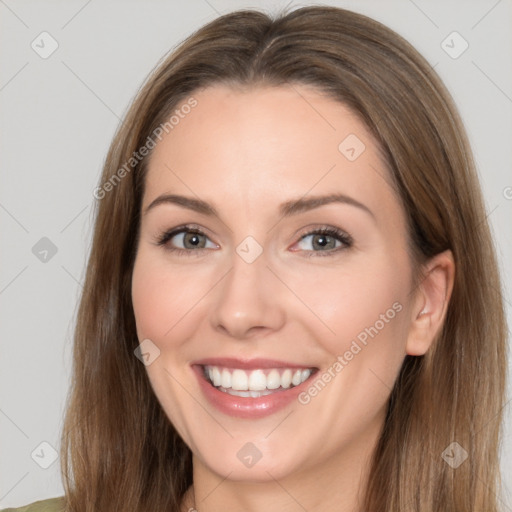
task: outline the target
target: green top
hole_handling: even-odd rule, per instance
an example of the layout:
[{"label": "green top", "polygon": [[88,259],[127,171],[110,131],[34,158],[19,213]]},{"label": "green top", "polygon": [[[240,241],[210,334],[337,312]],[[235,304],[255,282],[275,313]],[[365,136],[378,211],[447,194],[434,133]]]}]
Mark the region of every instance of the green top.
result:
[{"label": "green top", "polygon": [[64,508],[64,502],[63,497],[59,497],[50,499],[41,500],[19,508],[9,508],[0,510],[0,512],[61,512]]}]

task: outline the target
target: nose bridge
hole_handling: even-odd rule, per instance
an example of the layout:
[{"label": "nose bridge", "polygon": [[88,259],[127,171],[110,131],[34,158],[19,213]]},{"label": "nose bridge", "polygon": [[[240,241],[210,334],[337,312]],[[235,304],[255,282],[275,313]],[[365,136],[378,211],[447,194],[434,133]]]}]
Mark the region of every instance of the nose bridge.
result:
[{"label": "nose bridge", "polygon": [[255,331],[280,328],[285,319],[283,305],[279,300],[279,293],[276,287],[276,281],[267,267],[268,262],[262,247],[252,238],[248,237],[237,246],[231,258],[231,268],[220,284],[215,300],[211,319],[212,325],[215,329],[224,331],[237,338],[243,338]]}]

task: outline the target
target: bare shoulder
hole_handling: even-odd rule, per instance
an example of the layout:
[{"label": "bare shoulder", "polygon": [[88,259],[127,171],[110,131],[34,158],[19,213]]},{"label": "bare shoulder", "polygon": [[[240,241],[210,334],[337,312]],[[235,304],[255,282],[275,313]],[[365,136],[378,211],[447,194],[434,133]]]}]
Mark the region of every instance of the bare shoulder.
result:
[{"label": "bare shoulder", "polygon": [[60,512],[64,511],[65,506],[65,502],[64,497],[59,497],[37,501],[25,506],[17,508],[9,508],[0,510],[0,512]]}]

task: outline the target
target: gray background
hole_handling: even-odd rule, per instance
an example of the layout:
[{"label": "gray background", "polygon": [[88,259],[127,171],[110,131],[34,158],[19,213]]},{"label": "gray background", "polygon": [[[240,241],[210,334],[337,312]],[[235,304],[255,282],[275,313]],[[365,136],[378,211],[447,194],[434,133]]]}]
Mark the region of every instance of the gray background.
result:
[{"label": "gray background", "polygon": [[[243,7],[263,8],[273,13],[288,2],[194,0],[187,3],[165,1],[28,1],[0,0],[0,88],[1,158],[0,223],[2,242],[0,273],[1,343],[0,374],[0,508],[63,494],[58,461],[43,469],[52,462],[52,447],[58,451],[61,426],[69,380],[74,321],[91,236],[93,195],[107,149],[118,123],[141,82],[161,57],[191,32],[219,15]],[[512,29],[512,0],[451,1],[403,0],[322,2],[365,13],[399,32],[419,50],[441,75],[457,102],[468,131],[480,173],[490,221],[495,235],[505,285],[509,323],[511,310],[510,287],[512,252],[511,214],[512,210]],[[508,490],[502,497],[504,511],[512,511],[512,415],[509,392],[504,408],[507,416],[502,451],[503,480]],[[43,263],[31,250],[45,236],[58,250]],[[40,52],[51,48],[48,36],[38,36],[45,30],[58,42],[58,49],[45,60],[30,45],[38,43]],[[469,48],[456,59],[444,50],[457,53],[464,43],[456,37],[443,42],[455,30],[469,43]],[[293,6],[312,4],[293,2]]]}]

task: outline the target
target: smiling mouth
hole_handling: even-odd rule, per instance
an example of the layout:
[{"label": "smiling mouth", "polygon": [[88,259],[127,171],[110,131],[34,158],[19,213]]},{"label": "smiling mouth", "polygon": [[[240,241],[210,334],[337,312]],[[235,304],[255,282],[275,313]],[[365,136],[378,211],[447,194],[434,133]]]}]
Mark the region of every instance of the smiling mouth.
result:
[{"label": "smiling mouth", "polygon": [[247,370],[241,369],[210,365],[202,365],[203,375],[206,380],[214,387],[218,390],[229,395],[242,397],[257,398],[279,392],[282,392],[298,386],[310,378],[319,369],[315,368],[271,368]]}]

